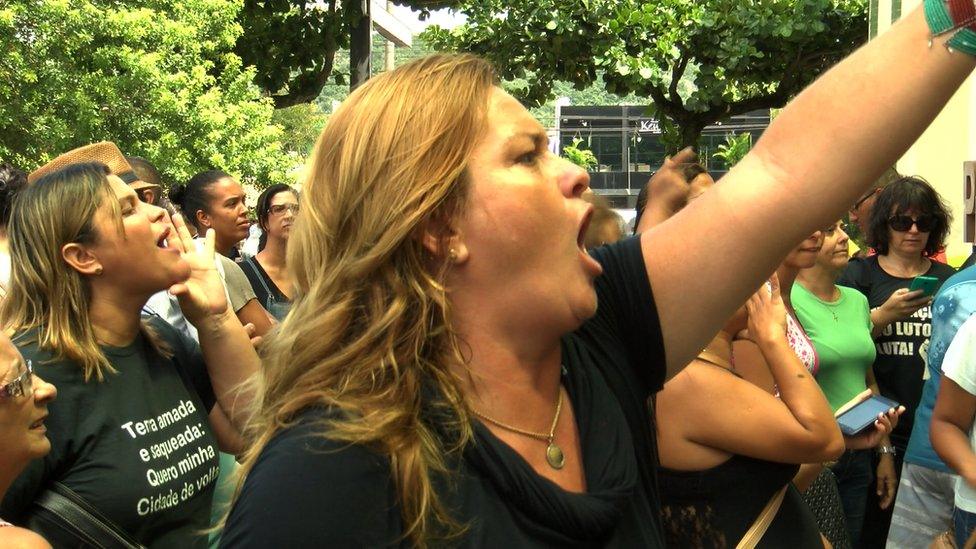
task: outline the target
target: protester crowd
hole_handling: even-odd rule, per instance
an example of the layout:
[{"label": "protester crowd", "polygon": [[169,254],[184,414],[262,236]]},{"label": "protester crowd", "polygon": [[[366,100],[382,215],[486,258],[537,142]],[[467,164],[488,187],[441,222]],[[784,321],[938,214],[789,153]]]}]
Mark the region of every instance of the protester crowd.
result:
[{"label": "protester crowd", "polygon": [[[271,185],[257,199],[252,220],[242,183],[222,170],[203,171],[184,182],[163,181],[160,168],[105,141],[65,152],[30,173],[0,164],[0,546],[5,547],[795,547],[964,547],[976,528],[976,266],[956,271],[940,260],[950,234],[950,208],[928,182],[916,176],[877,179],[911,145],[976,65],[964,39],[976,5],[931,1],[829,71],[786,107],[747,156],[718,182],[685,150],[668,159],[641,193],[634,236],[623,236],[623,221],[591,190],[586,172],[549,152],[545,131],[521,104],[502,90],[489,63],[470,55],[432,55],[378,76],[357,89],[332,115],[317,144],[301,186]],[[852,257],[847,223],[854,223],[869,245]],[[855,430],[844,422],[872,402],[882,402]],[[254,254],[242,245],[256,223],[261,235]]]}]

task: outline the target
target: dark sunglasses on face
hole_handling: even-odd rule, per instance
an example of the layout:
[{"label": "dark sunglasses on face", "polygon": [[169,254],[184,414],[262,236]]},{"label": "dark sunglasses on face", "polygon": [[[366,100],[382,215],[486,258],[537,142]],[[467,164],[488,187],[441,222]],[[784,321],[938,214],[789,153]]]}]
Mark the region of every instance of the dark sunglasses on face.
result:
[{"label": "dark sunglasses on face", "polygon": [[270,206],[270,213],[276,215],[280,215],[284,214],[286,210],[290,210],[292,213],[297,215],[299,211],[299,204],[295,203],[288,204],[278,204]]},{"label": "dark sunglasses on face", "polygon": [[926,214],[921,215],[914,219],[908,215],[902,214],[893,216],[888,219],[888,224],[891,229],[900,232],[905,232],[910,230],[913,224],[916,226],[919,232],[929,232],[934,228],[936,221],[934,216]]},{"label": "dark sunglasses on face", "polygon": [[31,361],[27,360],[25,363],[25,369],[23,373],[9,383],[0,386],[0,399],[22,396],[31,392],[33,387],[32,378],[33,380],[33,371]]}]

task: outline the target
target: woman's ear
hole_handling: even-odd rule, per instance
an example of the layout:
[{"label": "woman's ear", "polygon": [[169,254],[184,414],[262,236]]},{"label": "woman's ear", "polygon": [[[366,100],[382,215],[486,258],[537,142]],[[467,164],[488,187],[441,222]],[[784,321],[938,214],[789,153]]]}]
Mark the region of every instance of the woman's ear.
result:
[{"label": "woman's ear", "polygon": [[103,268],[98,259],[88,248],[81,244],[77,243],[70,243],[64,245],[61,249],[62,258],[74,269],[82,274],[89,275],[101,275]]},{"label": "woman's ear", "polygon": [[469,251],[459,230],[446,220],[442,218],[434,218],[427,222],[420,230],[420,239],[422,244],[432,256],[438,259],[445,259],[455,265],[467,262],[469,255]]},{"label": "woman's ear", "polygon": [[212,221],[210,217],[207,213],[202,210],[197,210],[195,215],[197,223],[196,224],[203,227],[208,228],[212,228]]}]

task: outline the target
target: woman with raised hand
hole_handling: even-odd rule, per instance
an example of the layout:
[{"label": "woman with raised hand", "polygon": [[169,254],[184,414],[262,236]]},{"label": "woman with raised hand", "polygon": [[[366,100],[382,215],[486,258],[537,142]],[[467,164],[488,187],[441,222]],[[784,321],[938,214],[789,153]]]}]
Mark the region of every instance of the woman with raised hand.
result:
[{"label": "woman with raised hand", "polygon": [[[267,349],[260,401],[240,492],[229,515],[222,543],[230,547],[362,545],[434,545],[446,542],[466,546],[662,546],[653,417],[646,405],[667,379],[684,368],[799,240],[835,220],[878,174],[910,145],[976,64],[971,58],[929,46],[929,28],[918,10],[826,74],[780,114],[746,158],[721,183],[655,229],[587,254],[580,248],[590,209],[580,196],[589,184],[585,171],[549,153],[544,129],[517,100],[504,93],[487,63],[472,56],[433,55],[379,75],[358,88],[333,115],[319,139],[301,196],[302,214],[292,231],[288,256],[299,298]],[[682,178],[675,168],[692,157],[685,152],[668,161],[656,178]]]},{"label": "woman with raised hand", "polygon": [[259,301],[270,314],[280,321],[284,319],[290,307],[291,296],[293,292],[291,275],[286,260],[287,243],[299,210],[297,193],[289,185],[277,184],[264,190],[258,199],[256,207],[258,222],[262,231],[257,254],[244,260],[240,265],[248,279]]},{"label": "woman with raised hand", "polygon": [[[58,395],[55,387],[44,381],[34,373],[32,363],[25,360],[7,336],[0,331],[0,439],[3,443],[0,447],[0,501],[15,479],[32,460],[43,458],[52,448],[47,436],[45,421],[48,415],[47,405]],[[0,546],[24,548],[50,548],[49,544],[37,534],[25,529],[13,526],[0,515]]]},{"label": "woman with raised hand", "polygon": [[[776,502],[769,525],[761,537],[765,546],[823,547],[817,521],[792,483],[800,464],[833,459],[842,451],[844,442],[828,404],[806,365],[796,356],[787,338],[787,312],[780,295],[779,282],[775,274],[768,288],[764,286],[726,324],[713,341],[685,369],[665,384],[656,399],[657,433],[661,465],[659,480],[662,494],[665,541],[668,547],[736,547],[771,502]],[[758,345],[781,395],[777,398],[737,374],[731,344],[737,334],[748,327],[749,336]],[[879,426],[887,427],[887,419],[879,420]]]},{"label": "woman with raised hand", "polygon": [[[57,483],[74,493],[134,541],[146,545],[206,547],[206,537],[199,532],[208,526],[212,494],[217,473],[217,447],[237,454],[250,397],[238,388],[258,370],[259,362],[245,329],[228,309],[223,287],[215,269],[212,231],[199,251],[179,215],[172,230],[161,209],[140,201],[132,189],[100,163],[78,163],[50,173],[22,191],[9,225],[13,263],[10,294],[0,307],[0,322],[11,334],[20,351],[38,372],[57,386],[61,396],[50,404],[47,425],[54,448],[44,459],[34,462],[15,480],[0,506],[2,516],[16,523],[39,524],[33,504]],[[154,316],[143,323],[139,313],[148,296],[167,288],[179,298],[182,311],[199,332],[199,347]],[[79,540],[63,523],[48,523],[42,533],[56,546],[75,546]]]}]

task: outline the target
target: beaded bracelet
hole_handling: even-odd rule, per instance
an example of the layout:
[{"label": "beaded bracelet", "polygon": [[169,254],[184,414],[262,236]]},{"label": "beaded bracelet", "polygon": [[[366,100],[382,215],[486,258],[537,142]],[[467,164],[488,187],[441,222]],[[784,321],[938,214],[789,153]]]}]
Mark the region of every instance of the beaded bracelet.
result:
[{"label": "beaded bracelet", "polygon": [[924,0],[924,12],[927,23],[932,33],[930,37],[930,47],[934,38],[951,33],[953,34],[946,43],[946,47],[951,51],[957,50],[970,55],[976,56],[976,29],[972,28],[976,20],[976,6],[972,0]]}]

